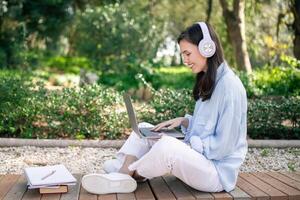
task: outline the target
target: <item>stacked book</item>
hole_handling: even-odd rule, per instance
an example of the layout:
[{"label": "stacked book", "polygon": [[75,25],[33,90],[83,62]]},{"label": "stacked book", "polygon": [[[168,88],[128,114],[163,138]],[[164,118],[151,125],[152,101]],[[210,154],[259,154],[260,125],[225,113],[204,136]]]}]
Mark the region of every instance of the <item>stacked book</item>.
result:
[{"label": "stacked book", "polygon": [[53,193],[64,193],[68,192],[68,186],[77,184],[76,183],[76,179],[75,178],[68,170],[64,165],[60,164],[60,165],[47,166],[39,167],[31,167],[25,168],[25,175],[27,179],[28,183],[28,189],[39,189],[40,194]]}]

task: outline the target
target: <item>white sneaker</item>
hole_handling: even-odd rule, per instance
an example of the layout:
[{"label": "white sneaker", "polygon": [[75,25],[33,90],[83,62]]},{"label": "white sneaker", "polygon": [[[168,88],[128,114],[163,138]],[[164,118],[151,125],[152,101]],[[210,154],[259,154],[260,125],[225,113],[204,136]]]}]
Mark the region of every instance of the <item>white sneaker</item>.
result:
[{"label": "white sneaker", "polygon": [[[112,160],[108,160],[104,162],[103,166],[103,170],[107,173],[119,172],[119,171],[122,166],[122,164],[120,160],[116,159],[110,159]],[[137,179],[139,180],[134,179],[139,183],[140,182],[145,182],[149,179],[145,178],[142,178],[144,179]]]},{"label": "white sneaker", "polygon": [[90,174],[83,176],[82,181],[82,187],[87,191],[94,194],[100,194],[119,193],[129,193],[134,191],[137,187],[137,182],[130,176],[126,174],[118,173],[112,173],[108,174]]},{"label": "white sneaker", "polygon": [[113,159],[105,161],[103,165],[103,169],[106,173],[119,172],[119,171],[122,166],[122,164],[120,160],[116,159]]}]

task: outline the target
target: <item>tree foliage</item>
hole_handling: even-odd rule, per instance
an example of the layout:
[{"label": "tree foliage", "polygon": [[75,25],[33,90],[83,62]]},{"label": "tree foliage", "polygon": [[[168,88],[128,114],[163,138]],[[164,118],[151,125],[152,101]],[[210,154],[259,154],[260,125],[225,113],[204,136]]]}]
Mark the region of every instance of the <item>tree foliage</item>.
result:
[{"label": "tree foliage", "polygon": [[26,60],[26,52],[37,47],[39,44],[49,49],[55,50],[59,40],[59,38],[67,25],[71,20],[74,14],[73,5],[73,0],[45,0],[41,1],[23,0],[1,0],[0,4],[0,65],[3,67],[11,67],[22,66]]},{"label": "tree foliage", "polygon": [[148,61],[155,56],[159,45],[161,43],[165,36],[161,31],[163,30],[163,24],[158,22],[159,19],[152,16],[151,10],[149,10],[149,4],[141,1],[134,2],[114,3],[95,7],[87,6],[85,10],[77,15],[76,23],[75,25],[76,29],[71,40],[71,51],[76,55],[84,56],[94,61],[96,67],[102,70],[103,73],[109,70],[119,71],[119,73],[123,73],[143,63]]},{"label": "tree foliage", "polygon": [[[0,0],[0,68],[32,67],[33,61],[43,60],[43,55],[47,58],[54,56],[84,57],[93,63],[93,67],[105,73],[110,70],[118,73],[130,69],[137,71],[146,64],[153,61],[159,51],[170,44],[166,38],[175,40],[181,31],[194,22],[209,20],[218,34],[225,52],[225,56],[230,65],[237,66],[237,60],[234,55],[234,47],[229,43],[227,28],[222,12],[220,1],[196,0],[185,1],[177,0],[144,1],[138,0],[129,1],[115,0],[96,1],[78,0],[45,0],[41,1],[31,0]],[[292,55],[293,29],[283,24],[292,24],[294,19],[290,1],[282,1],[278,0],[272,1],[251,0],[245,2],[245,30],[248,53],[253,67],[262,66],[266,63],[275,65],[279,62],[281,54]],[[176,43],[172,43],[177,51],[173,58],[178,57],[178,49]],[[227,4],[231,7],[234,3],[234,0],[229,0]],[[279,17],[283,23],[276,26]]]}]

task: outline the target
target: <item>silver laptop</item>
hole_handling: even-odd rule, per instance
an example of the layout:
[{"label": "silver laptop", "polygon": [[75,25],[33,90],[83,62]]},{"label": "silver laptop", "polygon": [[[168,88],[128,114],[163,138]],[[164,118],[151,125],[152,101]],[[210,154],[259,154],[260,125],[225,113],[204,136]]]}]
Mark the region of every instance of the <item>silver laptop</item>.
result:
[{"label": "silver laptop", "polygon": [[158,131],[153,131],[149,130],[152,128],[139,128],[136,116],[131,100],[130,96],[128,94],[124,94],[123,97],[126,107],[129,119],[130,124],[134,132],[138,134],[141,138],[159,138],[161,137],[160,134],[163,134],[171,136],[179,139],[183,139],[184,138],[184,134],[174,129],[162,129]]}]

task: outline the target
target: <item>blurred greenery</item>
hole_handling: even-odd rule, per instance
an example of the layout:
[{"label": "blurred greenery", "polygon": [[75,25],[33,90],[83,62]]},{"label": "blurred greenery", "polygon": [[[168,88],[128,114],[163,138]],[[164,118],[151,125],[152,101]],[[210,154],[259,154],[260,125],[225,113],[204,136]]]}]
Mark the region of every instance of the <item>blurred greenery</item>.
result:
[{"label": "blurred greenery", "polygon": [[92,64],[90,60],[85,57],[78,57],[58,56],[54,56],[56,57],[52,57],[47,60],[44,65],[50,68],[52,68],[63,73],[68,73],[79,74],[81,69],[90,70],[92,70]]},{"label": "blurred greenery", "polygon": [[[33,1],[29,0],[0,0],[0,68],[25,68],[44,67],[46,61],[65,57],[70,64],[66,64],[67,73],[73,61],[68,59],[74,57],[84,59],[86,64],[103,75],[114,73],[122,74],[131,70],[136,71],[143,70],[141,66],[145,65],[150,68],[156,65],[165,66],[182,64],[178,54],[179,49],[175,41],[180,32],[193,23],[207,18],[208,5],[206,0],[184,2],[180,0],[142,1],[143,0],[125,1],[118,0],[110,1],[58,0]],[[289,1],[252,1],[245,1],[246,36],[248,47],[249,57],[254,68],[258,68],[267,64],[273,66],[278,64],[281,55],[292,56],[293,32],[286,24],[291,24],[293,20]],[[209,21],[215,28],[220,38],[227,60],[231,66],[237,68],[232,47],[228,40],[228,36],[221,8],[218,1],[212,1],[212,16]],[[279,15],[281,20],[278,25]]]},{"label": "blurred greenery", "polygon": [[294,58],[286,56],[281,56],[280,64],[276,66],[265,65],[261,68],[255,70],[252,74],[248,75],[242,72],[237,72],[239,75],[247,91],[248,97],[270,96],[283,96],[300,95],[300,61]]}]

